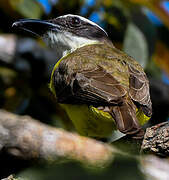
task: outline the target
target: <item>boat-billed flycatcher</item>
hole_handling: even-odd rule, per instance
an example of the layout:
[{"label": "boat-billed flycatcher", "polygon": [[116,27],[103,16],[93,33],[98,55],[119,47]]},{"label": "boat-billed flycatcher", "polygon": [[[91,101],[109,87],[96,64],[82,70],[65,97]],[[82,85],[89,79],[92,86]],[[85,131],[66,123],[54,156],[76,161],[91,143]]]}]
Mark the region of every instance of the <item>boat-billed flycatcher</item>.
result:
[{"label": "boat-billed flycatcher", "polygon": [[49,43],[61,57],[56,64],[51,75],[50,86],[51,91],[55,94],[57,101],[66,111],[69,117],[72,121],[76,129],[81,135],[99,138],[110,137],[116,128],[122,133],[130,135],[135,138],[142,138],[144,133],[141,127],[151,116],[152,112],[152,106],[149,91],[149,82],[143,69],[134,59],[123,52],[115,48],[104,29],[103,30],[100,26],[81,16],[68,14],[51,20],[42,20],[28,19],[20,20],[14,23],[13,27],[24,29],[40,36],[46,39]]}]

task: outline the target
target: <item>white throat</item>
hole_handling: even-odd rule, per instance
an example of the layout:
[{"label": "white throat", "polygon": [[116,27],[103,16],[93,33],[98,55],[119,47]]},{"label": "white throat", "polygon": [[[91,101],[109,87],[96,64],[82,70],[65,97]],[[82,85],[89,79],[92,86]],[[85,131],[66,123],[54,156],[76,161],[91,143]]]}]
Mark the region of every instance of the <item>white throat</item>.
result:
[{"label": "white throat", "polygon": [[72,34],[68,32],[57,33],[49,31],[47,35],[49,37],[47,38],[46,38],[51,47],[55,49],[58,54],[62,57],[66,55],[71,52],[75,51],[78,48],[82,47],[86,45],[99,43],[99,41],[95,40],[88,39],[83,37],[79,37]]}]

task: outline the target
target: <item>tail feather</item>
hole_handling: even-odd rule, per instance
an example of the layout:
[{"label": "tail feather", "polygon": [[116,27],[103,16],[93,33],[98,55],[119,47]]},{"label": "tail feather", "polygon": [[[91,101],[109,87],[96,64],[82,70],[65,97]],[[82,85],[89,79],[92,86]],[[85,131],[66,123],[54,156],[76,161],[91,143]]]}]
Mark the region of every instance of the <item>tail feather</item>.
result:
[{"label": "tail feather", "polygon": [[139,123],[136,116],[136,107],[134,103],[129,99],[125,99],[123,103],[119,106],[112,106],[111,108],[111,112],[110,112],[116,123],[118,129],[123,133],[130,135],[134,138],[139,139],[143,138],[144,132],[139,124]]}]

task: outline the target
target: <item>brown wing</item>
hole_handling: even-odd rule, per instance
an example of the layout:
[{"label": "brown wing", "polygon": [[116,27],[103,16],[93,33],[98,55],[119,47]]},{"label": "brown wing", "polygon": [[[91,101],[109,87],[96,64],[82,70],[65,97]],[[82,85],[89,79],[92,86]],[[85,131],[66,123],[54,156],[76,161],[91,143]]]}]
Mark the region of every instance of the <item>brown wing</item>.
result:
[{"label": "brown wing", "polygon": [[59,103],[72,104],[85,104],[97,106],[116,105],[121,103],[123,99],[127,92],[123,86],[110,74],[105,71],[102,67],[98,66],[94,69],[78,71],[67,74],[66,72],[62,73],[62,69],[66,69],[65,68],[65,64],[63,62],[63,68],[60,65],[60,68],[56,69],[53,75],[53,80],[56,96]]},{"label": "brown wing", "polygon": [[102,67],[98,66],[94,69],[89,71],[90,70],[81,71],[77,72],[70,84],[71,90],[69,93],[67,93],[66,97],[62,103],[68,103],[75,104],[79,103],[100,106],[108,106],[109,112],[112,116],[117,124],[117,128],[122,132],[128,134],[138,134],[134,137],[138,138],[142,137],[143,134],[140,126],[136,117],[136,107],[132,101],[128,96],[127,90],[110,74],[105,71]]},{"label": "brown wing", "polygon": [[102,67],[98,66],[95,69],[91,70],[80,71],[76,73],[76,75],[72,84],[72,91],[74,95],[74,99],[77,99],[84,104],[90,104],[99,106],[102,105],[115,105],[119,104],[123,101],[123,97],[125,96],[127,92],[123,86],[110,74],[105,71]]},{"label": "brown wing", "polygon": [[110,74],[105,71],[102,67],[98,66],[97,67],[97,68],[93,70],[89,71],[82,71],[76,74],[74,82],[72,87],[75,99],[78,99],[84,103],[90,102],[90,105],[95,105],[102,106],[107,105],[109,109],[109,113],[111,114],[115,121],[118,129],[122,132],[126,134],[134,134],[135,139],[136,138],[142,138],[143,134],[144,134],[138,122],[136,115],[136,107],[135,105],[127,94],[128,94],[125,88]]},{"label": "brown wing", "polygon": [[133,101],[134,101],[140,105],[143,111],[146,115],[150,117],[152,113],[152,105],[150,97],[149,88],[149,82],[147,78],[145,73],[134,68],[133,66],[129,65],[129,71],[130,75],[129,80],[129,95]]}]

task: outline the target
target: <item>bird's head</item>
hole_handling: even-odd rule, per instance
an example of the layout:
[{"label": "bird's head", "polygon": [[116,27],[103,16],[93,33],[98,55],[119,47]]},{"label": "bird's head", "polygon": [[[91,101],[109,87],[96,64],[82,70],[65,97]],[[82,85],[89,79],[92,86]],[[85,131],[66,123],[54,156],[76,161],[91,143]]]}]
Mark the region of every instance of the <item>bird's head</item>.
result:
[{"label": "bird's head", "polygon": [[63,55],[65,51],[74,50],[80,47],[90,44],[108,42],[110,43],[110,41],[107,34],[105,30],[95,23],[81,16],[68,14],[69,15],[60,16],[54,19],[48,20],[47,20],[25,19],[17,21],[13,23],[13,27],[22,29],[33,33],[44,38],[47,42],[59,52]]}]

